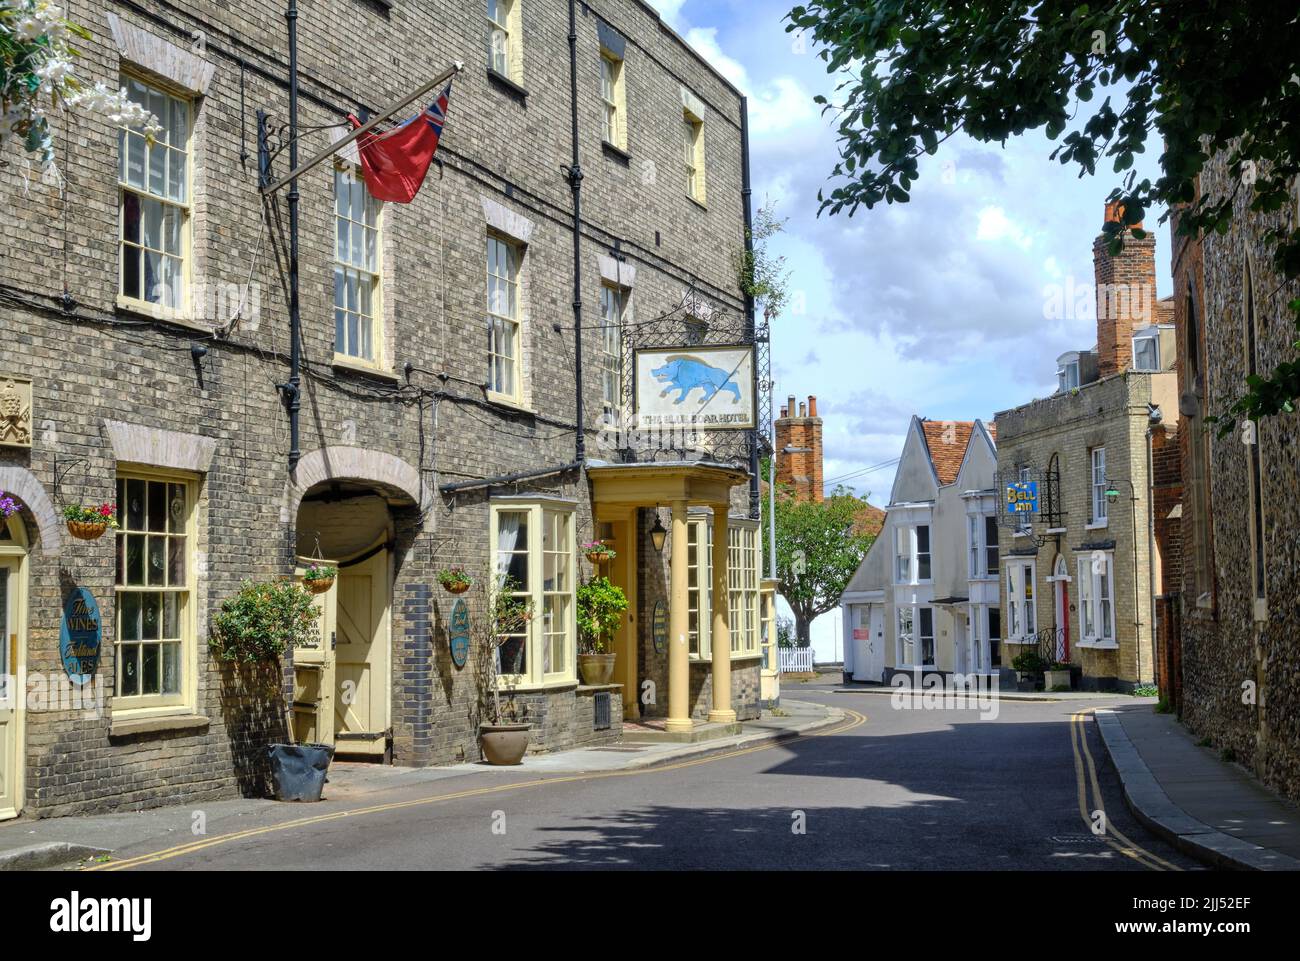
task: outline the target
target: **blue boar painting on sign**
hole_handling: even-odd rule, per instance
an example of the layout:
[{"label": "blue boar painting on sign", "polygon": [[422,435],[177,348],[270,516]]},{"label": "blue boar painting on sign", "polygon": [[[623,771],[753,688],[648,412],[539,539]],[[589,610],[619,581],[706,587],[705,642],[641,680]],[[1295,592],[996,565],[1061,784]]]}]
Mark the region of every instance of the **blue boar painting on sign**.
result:
[{"label": "blue boar painting on sign", "polygon": [[672,402],[679,405],[684,403],[691,392],[697,389],[703,391],[699,401],[702,405],[720,391],[728,391],[733,394],[736,404],[741,401],[740,387],[732,381],[732,373],[722,368],[713,366],[694,356],[682,355],[672,357],[662,366],[651,371],[655,378],[668,386],[660,393],[665,397],[675,390],[679,396]]},{"label": "blue boar painting on sign", "polygon": [[665,427],[695,429],[751,429],[754,425],[754,358],[752,346],[710,346],[691,349],[679,347],[636,351],[636,414],[641,428]]}]

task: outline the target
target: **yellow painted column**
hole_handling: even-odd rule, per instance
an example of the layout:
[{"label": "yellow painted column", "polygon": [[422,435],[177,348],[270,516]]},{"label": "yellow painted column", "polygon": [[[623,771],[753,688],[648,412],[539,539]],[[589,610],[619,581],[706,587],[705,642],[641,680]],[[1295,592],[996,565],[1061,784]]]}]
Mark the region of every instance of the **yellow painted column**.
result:
[{"label": "yellow painted column", "polygon": [[687,502],[672,501],[670,574],[669,663],[669,706],[666,730],[672,732],[690,731],[693,727],[689,707],[688,570],[689,558],[687,519]]},{"label": "yellow painted column", "polygon": [[728,564],[729,558],[728,505],[714,505],[713,510],[713,541],[712,564],[713,570],[712,661],[712,708],[707,716],[710,722],[727,724],[736,722],[736,712],[732,709],[731,694],[731,654]]}]

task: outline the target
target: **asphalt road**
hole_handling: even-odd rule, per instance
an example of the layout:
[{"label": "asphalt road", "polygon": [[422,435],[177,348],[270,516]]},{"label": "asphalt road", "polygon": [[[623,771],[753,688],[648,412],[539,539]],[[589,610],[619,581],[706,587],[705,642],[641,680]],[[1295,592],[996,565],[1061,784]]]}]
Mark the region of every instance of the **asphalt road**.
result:
[{"label": "asphalt road", "polygon": [[[140,870],[215,869],[781,869],[1166,870],[1198,867],[1138,825],[1126,809],[1093,721],[1072,717],[1106,702],[1001,702],[998,718],[985,720],[973,710],[896,710],[887,695],[832,694],[829,685],[794,685],[786,695],[830,704],[853,713],[840,728],[787,743],[648,771],[602,776],[559,776],[538,782],[534,776],[474,775],[369,795],[344,817],[337,810],[252,832],[217,836],[159,851],[123,851],[112,868]],[[1106,822],[1102,835],[1091,830],[1102,809]]]}]

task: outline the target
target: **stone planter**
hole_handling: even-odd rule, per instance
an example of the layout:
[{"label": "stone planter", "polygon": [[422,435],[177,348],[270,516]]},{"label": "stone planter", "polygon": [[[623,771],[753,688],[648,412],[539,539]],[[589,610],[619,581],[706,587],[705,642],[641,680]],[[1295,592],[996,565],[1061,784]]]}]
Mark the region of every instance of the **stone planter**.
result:
[{"label": "stone planter", "polygon": [[66,525],[67,529],[72,536],[80,540],[91,541],[99,539],[107,530],[107,524],[102,522],[67,520]]},{"label": "stone planter", "polygon": [[1059,687],[1069,688],[1071,683],[1069,668],[1058,670],[1050,670],[1044,672],[1044,690],[1051,691]]},{"label": "stone planter", "polygon": [[531,724],[482,724],[480,728],[480,743],[484,760],[491,765],[503,766],[520,764],[529,744]]},{"label": "stone planter", "polygon": [[607,685],[612,682],[617,654],[580,654],[578,658],[578,664],[584,684],[591,686]]}]

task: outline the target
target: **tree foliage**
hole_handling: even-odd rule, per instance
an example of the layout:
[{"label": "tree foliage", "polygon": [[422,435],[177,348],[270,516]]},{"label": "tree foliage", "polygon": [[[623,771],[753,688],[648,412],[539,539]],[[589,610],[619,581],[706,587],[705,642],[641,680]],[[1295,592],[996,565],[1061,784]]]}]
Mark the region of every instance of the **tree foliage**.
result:
[{"label": "tree foliage", "polygon": [[[909,200],[920,158],[959,130],[981,142],[1000,142],[1034,128],[1060,143],[1050,156],[1091,176],[1104,160],[1121,179],[1108,198],[1123,202],[1123,224],[1107,224],[1113,253],[1121,249],[1125,235],[1145,236],[1136,226],[1154,205],[1182,206],[1177,225],[1181,233],[1227,232],[1239,200],[1260,214],[1276,211],[1291,201],[1290,190],[1300,164],[1300,29],[1296,3],[1184,0],[1178,3],[1126,0],[1094,5],[1063,0],[817,0],[791,10],[786,30],[808,31],[829,71],[843,76],[835,105],[819,96],[824,108],[837,111],[840,152],[831,193],[820,193],[821,209],[832,214]],[[1267,377],[1251,377],[1220,419],[1226,432],[1238,416],[1252,419],[1292,411],[1300,394],[1300,362],[1283,362]],[[1300,276],[1300,231],[1276,229],[1268,237],[1278,272],[1292,285]],[[1234,187],[1224,195],[1197,194],[1196,178],[1210,158],[1223,152]],[[1137,180],[1132,163],[1153,139],[1163,143],[1160,178]],[[1300,329],[1299,296],[1287,304]]]},{"label": "tree foliage", "polygon": [[[859,519],[866,504],[865,498],[859,497],[850,489],[840,486],[822,502],[799,500],[786,491],[778,491],[775,509],[777,578],[779,591],[795,615],[797,640],[806,644],[812,620],[836,607],[840,597],[875,537],[859,532]],[[764,525],[770,505],[764,501]]]}]

